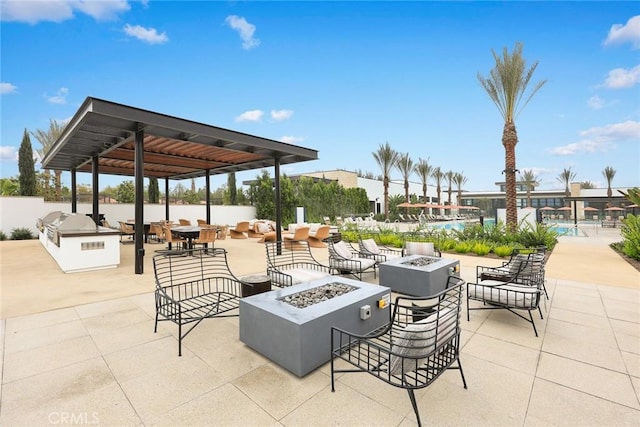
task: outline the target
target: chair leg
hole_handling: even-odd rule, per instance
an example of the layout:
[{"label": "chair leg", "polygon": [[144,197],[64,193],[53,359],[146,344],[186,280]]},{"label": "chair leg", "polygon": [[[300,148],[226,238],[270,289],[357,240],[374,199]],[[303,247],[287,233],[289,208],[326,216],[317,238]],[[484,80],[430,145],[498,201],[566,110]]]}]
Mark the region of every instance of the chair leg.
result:
[{"label": "chair leg", "polygon": [[420,427],[422,426],[416,400],[415,397],[414,390],[412,389],[407,389],[411,403],[415,413],[418,426]]},{"label": "chair leg", "polygon": [[531,310],[528,310],[531,324],[532,324],[535,334],[536,337],[538,337],[538,334],[536,326],[532,315]]}]

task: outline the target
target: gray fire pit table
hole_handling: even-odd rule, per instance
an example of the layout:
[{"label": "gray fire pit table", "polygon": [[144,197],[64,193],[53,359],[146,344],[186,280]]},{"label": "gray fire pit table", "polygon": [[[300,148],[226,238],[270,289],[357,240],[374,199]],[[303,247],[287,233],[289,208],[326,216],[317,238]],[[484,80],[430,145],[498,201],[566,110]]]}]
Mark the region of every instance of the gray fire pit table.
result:
[{"label": "gray fire pit table", "polygon": [[[459,260],[421,255],[410,255],[410,256],[394,258],[379,265],[379,284],[390,288],[395,292],[413,296],[426,297],[436,294],[445,289],[448,276],[452,274],[459,275],[460,267]],[[422,258],[426,258],[434,262],[423,266],[414,266],[409,263]]]},{"label": "gray fire pit table", "polygon": [[[329,361],[331,356],[331,327],[335,326],[356,333],[368,333],[388,322],[390,318],[390,288],[336,276],[330,276],[317,280],[240,299],[239,314],[239,328],[240,340],[247,345],[289,371],[301,377]],[[285,297],[332,283],[348,284],[356,288],[349,292],[303,308],[298,308],[284,301]],[[379,300],[386,301],[383,308],[379,308]]]}]

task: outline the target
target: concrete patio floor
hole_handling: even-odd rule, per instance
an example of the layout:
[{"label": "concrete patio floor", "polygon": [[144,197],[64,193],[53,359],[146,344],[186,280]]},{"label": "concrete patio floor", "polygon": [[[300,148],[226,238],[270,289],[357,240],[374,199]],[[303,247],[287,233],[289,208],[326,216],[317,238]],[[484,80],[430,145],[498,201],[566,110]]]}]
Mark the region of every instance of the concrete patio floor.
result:
[{"label": "concrete patio floor", "polygon": [[[122,245],[121,265],[115,269],[64,275],[37,240],[0,242],[0,373],[0,422],[1,426],[64,424],[125,425],[284,425],[359,425],[406,426],[417,425],[407,394],[365,374],[342,374],[337,382],[335,394],[331,390],[329,363],[300,379],[238,341],[238,318],[206,320],[183,341],[183,357],[177,357],[177,326],[165,323],[153,334],[154,307],[152,254],[162,245],[147,244],[144,275],[133,275],[133,245]],[[424,425],[594,425],[640,425],[640,274],[606,245],[620,239],[618,230],[587,229],[588,237],[562,237],[547,265],[547,288],[551,296],[543,308],[544,320],[535,317],[540,336],[536,338],[530,325],[506,311],[473,311],[470,322],[463,318],[461,360],[469,388],[464,390],[458,372],[447,372],[431,386],[416,393]],[[231,269],[239,276],[265,271],[265,249],[253,239],[237,240],[218,240],[215,246],[227,249]],[[498,265],[500,260],[445,254],[448,258],[460,258],[462,278],[473,281],[476,265]],[[312,249],[320,262],[327,259],[327,249]],[[375,281],[370,273],[364,280]]]}]

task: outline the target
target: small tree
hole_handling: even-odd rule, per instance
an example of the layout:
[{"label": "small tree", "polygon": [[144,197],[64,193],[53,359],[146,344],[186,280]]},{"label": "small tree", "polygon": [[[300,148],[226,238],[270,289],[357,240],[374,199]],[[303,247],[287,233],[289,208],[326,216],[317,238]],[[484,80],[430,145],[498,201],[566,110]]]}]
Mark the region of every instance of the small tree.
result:
[{"label": "small tree", "polygon": [[569,188],[570,182],[574,180],[576,176],[576,173],[571,170],[571,167],[563,169],[563,173],[562,171],[557,178],[557,180],[565,185],[565,195],[567,198],[570,197],[570,190]]},{"label": "small tree", "polygon": [[125,181],[118,185],[117,190],[117,199],[119,203],[134,203],[135,199],[135,187],[133,181],[129,180]]},{"label": "small tree", "polygon": [[527,191],[527,206],[532,208],[531,197],[531,188],[538,184],[536,175],[534,174],[533,170],[525,170],[521,175],[520,181],[526,185]]},{"label": "small tree", "polygon": [[384,145],[381,144],[376,152],[372,153],[374,158],[378,164],[382,171],[383,178],[384,200],[385,219],[389,219],[389,193],[388,193],[391,171],[397,162],[399,155],[395,150],[391,148],[387,141]]},{"label": "small tree", "polygon": [[30,140],[29,134],[25,128],[22,142],[19,149],[19,177],[20,195],[25,196],[33,196],[37,195],[36,177],[32,146]]},{"label": "small tree", "polygon": [[433,171],[433,166],[428,163],[429,159],[425,160],[419,157],[419,162],[415,166],[414,170],[421,180],[422,186],[423,198],[423,202],[426,203],[428,202],[427,196],[428,184],[428,180],[431,175]]},{"label": "small tree", "polygon": [[236,177],[234,172],[232,172],[228,174],[227,184],[227,188],[229,199],[230,204],[233,205],[237,205],[237,194],[236,181]]},{"label": "small tree", "polygon": [[453,182],[455,174],[452,170],[445,172],[444,176],[446,179],[448,183],[448,187],[447,191],[448,195],[448,204],[451,205],[452,201]]},{"label": "small tree", "polygon": [[602,173],[605,178],[606,179],[608,188],[607,189],[607,196],[609,201],[609,205],[611,205],[612,191],[611,184],[614,177],[616,173],[616,170],[609,166],[606,166]]},{"label": "small tree", "polygon": [[151,203],[155,204],[159,203],[159,190],[158,181],[156,177],[152,177],[150,178],[149,179],[149,184],[148,193],[149,203]]}]

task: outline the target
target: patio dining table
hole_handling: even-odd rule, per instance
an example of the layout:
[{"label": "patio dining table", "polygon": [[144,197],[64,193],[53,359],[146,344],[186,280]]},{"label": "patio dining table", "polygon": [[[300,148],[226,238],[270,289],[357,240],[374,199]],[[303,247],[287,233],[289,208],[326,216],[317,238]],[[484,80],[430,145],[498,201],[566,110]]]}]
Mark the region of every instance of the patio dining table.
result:
[{"label": "patio dining table", "polygon": [[[148,243],[148,236],[150,232],[150,223],[145,223],[143,224],[144,242],[145,244]],[[131,226],[135,231],[135,222],[133,221],[126,221],[125,224]]]},{"label": "patio dining table", "polygon": [[200,233],[201,227],[199,226],[177,226],[171,228],[171,233],[176,236],[187,240],[188,249],[193,249],[193,240],[198,238]]}]

